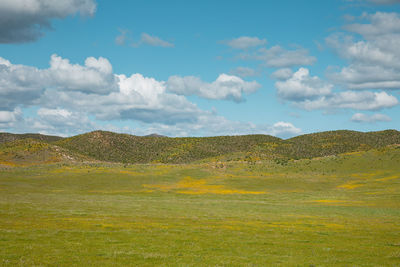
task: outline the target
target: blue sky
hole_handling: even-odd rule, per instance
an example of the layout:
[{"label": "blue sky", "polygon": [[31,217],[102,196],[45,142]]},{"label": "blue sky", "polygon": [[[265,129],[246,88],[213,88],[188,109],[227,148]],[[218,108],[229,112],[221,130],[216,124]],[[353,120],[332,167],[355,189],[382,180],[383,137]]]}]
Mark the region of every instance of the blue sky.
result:
[{"label": "blue sky", "polygon": [[222,1],[184,1],[16,0],[3,0],[0,4],[0,131],[15,132],[35,132],[68,136],[98,129],[141,135],[156,133],[172,136],[204,136],[260,133],[276,135],[284,138],[310,132],[343,129],[370,131],[400,128],[400,49],[400,0]]}]

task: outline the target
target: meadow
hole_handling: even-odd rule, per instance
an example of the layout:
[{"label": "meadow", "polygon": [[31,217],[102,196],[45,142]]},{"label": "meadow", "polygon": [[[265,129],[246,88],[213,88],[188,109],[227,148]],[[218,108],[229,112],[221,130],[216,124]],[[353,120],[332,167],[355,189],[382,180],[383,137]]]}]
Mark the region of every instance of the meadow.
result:
[{"label": "meadow", "polygon": [[272,160],[258,161],[229,161],[205,160],[187,164],[59,163],[0,167],[0,266],[202,266],[400,266],[400,146],[392,146],[383,148],[310,159],[291,160],[280,162]]}]

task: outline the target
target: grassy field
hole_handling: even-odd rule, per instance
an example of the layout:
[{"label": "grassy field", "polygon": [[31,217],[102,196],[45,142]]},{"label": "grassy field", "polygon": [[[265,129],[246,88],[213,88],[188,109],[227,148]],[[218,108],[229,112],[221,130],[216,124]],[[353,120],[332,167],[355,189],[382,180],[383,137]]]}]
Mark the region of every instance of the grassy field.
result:
[{"label": "grassy field", "polygon": [[6,168],[0,169],[0,266],[102,266],[106,265],[169,266],[334,266],[400,266],[400,148],[395,146],[389,148],[344,154],[335,156],[278,163],[274,161],[256,162],[207,162],[179,165],[132,165],[97,163],[93,164],[54,164]]}]

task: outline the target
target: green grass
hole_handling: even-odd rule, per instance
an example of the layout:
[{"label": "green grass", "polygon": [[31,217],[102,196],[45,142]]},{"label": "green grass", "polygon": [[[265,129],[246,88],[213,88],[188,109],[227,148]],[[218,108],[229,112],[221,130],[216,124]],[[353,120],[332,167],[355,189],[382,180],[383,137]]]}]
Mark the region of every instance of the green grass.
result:
[{"label": "green grass", "polygon": [[251,162],[209,162],[180,165],[130,165],[98,163],[94,164],[56,164],[0,169],[0,266],[155,266],[333,266],[400,266],[400,148],[393,147],[314,159],[291,160],[284,164],[278,164],[273,161]]}]

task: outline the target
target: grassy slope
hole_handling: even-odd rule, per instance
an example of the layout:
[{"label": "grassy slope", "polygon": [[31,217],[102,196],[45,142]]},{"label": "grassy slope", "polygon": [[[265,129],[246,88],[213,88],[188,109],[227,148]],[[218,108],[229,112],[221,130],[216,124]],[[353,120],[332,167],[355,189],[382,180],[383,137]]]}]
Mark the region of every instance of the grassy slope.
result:
[{"label": "grassy slope", "polygon": [[224,168],[213,168],[212,164],[164,165],[124,165],[115,164],[65,165],[59,164],[0,170],[0,266],[31,266],[35,265],[78,266],[152,266],[156,265],[187,266],[311,266],[400,266],[400,147],[393,146],[380,149],[309,160],[290,161],[284,166],[268,161],[256,164],[227,162]]},{"label": "grassy slope", "polygon": [[363,151],[374,148],[378,148],[393,144],[400,144],[400,132],[395,130],[388,130],[376,132],[366,132],[368,133],[353,131],[342,130],[338,131],[332,131],[309,134],[299,136],[286,140],[285,145],[277,147],[276,152],[291,158],[310,158],[331,155],[335,155],[341,153],[357,151]]},{"label": "grassy slope", "polygon": [[271,158],[287,158],[291,159],[308,158],[331,155],[347,152],[360,151],[383,147],[387,145],[400,143],[400,132],[393,130],[365,133],[353,131],[336,131],[317,133],[304,135],[285,140],[266,135],[228,136],[200,138],[141,137],[124,134],[119,134],[108,132],[98,131],[76,136],[58,141],[58,145],[63,147],[100,160],[115,162],[144,163],[156,162],[171,163],[187,163],[208,158],[221,158],[225,160],[242,160],[248,158],[256,160]]},{"label": "grassy slope", "polygon": [[37,139],[25,138],[27,139],[18,139],[10,142],[0,143],[0,166],[11,166],[32,165],[59,162],[80,161],[95,161],[85,156],[83,156],[47,142],[40,141]]},{"label": "grassy slope", "polygon": [[[29,150],[23,145],[16,145],[19,141],[29,143],[36,142],[41,144],[45,152],[52,145],[62,149],[65,154],[75,155],[77,154],[103,161],[129,163],[186,163],[214,161],[250,161],[254,162],[267,159],[274,159],[282,163],[286,163],[288,159],[295,159],[319,157],[348,152],[363,151],[374,148],[378,148],[400,143],[400,132],[392,130],[365,133],[353,131],[333,131],[302,135],[286,140],[266,135],[226,136],[199,138],[173,138],[157,136],[150,136],[142,137],[101,131],[97,131],[68,138],[64,138],[34,134],[26,134],[20,135],[0,133],[0,145],[7,146],[9,142],[17,159],[21,154],[27,163],[29,159]],[[31,154],[33,161],[37,162],[37,157]]]},{"label": "grassy slope", "polygon": [[232,153],[249,151],[258,144],[281,142],[281,139],[266,135],[228,136],[197,138],[179,138],[157,137],[141,137],[124,134],[118,134],[110,132],[98,131],[93,132],[64,139],[57,142],[57,145],[89,156],[100,160],[116,162],[143,163],[157,162],[170,163],[186,163],[201,159],[223,155]]},{"label": "grassy slope", "polygon": [[50,142],[54,142],[62,139],[62,137],[46,135],[30,133],[22,134],[2,133],[0,133],[0,145],[1,143],[12,142],[17,140],[26,139],[32,139],[40,141],[49,143]]}]

